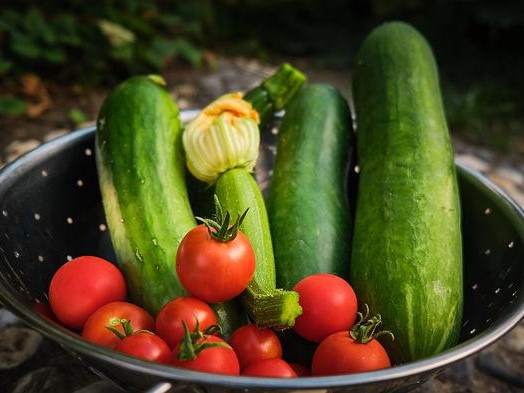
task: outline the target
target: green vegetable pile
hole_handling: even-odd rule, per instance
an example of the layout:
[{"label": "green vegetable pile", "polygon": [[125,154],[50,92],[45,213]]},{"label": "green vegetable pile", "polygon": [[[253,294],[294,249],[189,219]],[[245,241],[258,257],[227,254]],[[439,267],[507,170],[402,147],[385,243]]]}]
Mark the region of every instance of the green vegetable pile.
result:
[{"label": "green vegetable pile", "polygon": [[[305,75],[286,63],[273,75],[246,94],[233,92],[218,98],[187,124],[180,123],[178,107],[167,91],[160,76],[136,76],[125,81],[110,94],[97,116],[96,157],[104,207],[118,264],[125,276],[132,301],[155,315],[173,299],[193,295],[212,304],[225,338],[247,323],[279,331],[293,326],[306,341],[321,343],[326,358],[350,339],[375,346],[377,336],[389,353],[373,366],[333,372],[338,373],[366,371],[389,366],[388,354],[395,364],[425,358],[447,349],[457,343],[462,317],[462,258],[459,197],[451,144],[442,102],[435,59],[426,40],[410,26],[396,21],[377,27],[365,40],[356,58],[352,89],[357,125],[354,133],[348,101],[334,88],[326,84],[307,84]],[[265,201],[252,173],[257,171],[260,138],[277,111],[286,110],[279,131],[269,195]],[[337,283],[318,279],[326,275],[351,284],[351,307],[329,309]],[[240,273],[232,267],[237,264],[239,254],[255,266]],[[197,205],[199,211],[216,211],[198,227],[194,212]],[[186,329],[186,342],[197,345],[204,336]],[[328,334],[342,330],[340,342],[333,338],[329,347],[322,341]],[[346,313],[349,319],[333,331],[326,327]],[[301,284],[312,276],[317,278],[312,287]],[[308,299],[321,304],[317,314]],[[389,334],[382,334],[376,329],[380,324]]]}]

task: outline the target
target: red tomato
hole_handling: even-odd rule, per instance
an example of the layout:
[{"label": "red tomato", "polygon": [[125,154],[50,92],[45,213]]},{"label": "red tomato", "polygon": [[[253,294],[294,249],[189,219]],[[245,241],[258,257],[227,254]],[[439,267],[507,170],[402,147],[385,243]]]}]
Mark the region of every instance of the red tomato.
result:
[{"label": "red tomato", "polygon": [[167,344],[159,336],[147,331],[136,331],[136,332],[119,341],[116,345],[114,349],[121,352],[147,360],[160,363],[168,363],[171,356],[171,350]]},{"label": "red tomato", "polygon": [[239,327],[230,337],[229,342],[237,355],[241,369],[261,360],[282,357],[282,349],[280,341],[276,334],[270,328],[259,328],[254,324]]},{"label": "red tomato", "polygon": [[59,322],[55,315],[53,313],[49,305],[44,303],[33,303],[33,310],[42,317],[54,323],[59,324]]},{"label": "red tomato", "polygon": [[247,376],[272,377],[279,378],[292,378],[297,377],[296,373],[290,365],[285,361],[281,359],[277,358],[267,359],[256,362],[247,367],[243,370],[242,375]]},{"label": "red tomato", "polygon": [[291,367],[299,377],[311,376],[311,370],[306,366],[299,363],[289,363],[289,364]]},{"label": "red tomato", "polygon": [[341,331],[331,335],[321,342],[314,353],[312,361],[312,376],[345,374],[363,372],[386,368],[392,366],[387,353],[379,342],[375,338],[364,344],[356,341],[349,335],[348,331]]},{"label": "red tomato", "polygon": [[89,316],[97,309],[105,304],[115,301],[123,301],[126,297],[126,285],[124,277],[117,267],[105,260],[94,256],[82,256],[65,263],[55,273],[51,281],[49,289],[49,298],[52,311],[60,322],[71,329],[80,330]]},{"label": "red tomato", "polygon": [[198,320],[201,329],[204,330],[210,326],[218,323],[217,318],[212,308],[204,302],[196,298],[190,297],[179,297],[167,303],[162,307],[157,316],[155,322],[156,332],[172,349],[176,346],[184,336],[184,331],[182,321],[184,321],[188,327],[189,331],[193,331],[196,325],[196,320]]},{"label": "red tomato", "polygon": [[[178,344],[173,351],[170,362],[174,366],[193,370],[220,374],[235,375],[239,375],[240,371],[239,363],[236,355],[232,348],[220,347],[213,347],[204,349],[198,353],[196,358],[192,360],[181,360],[177,357],[180,350],[180,344]],[[222,343],[228,345],[225,341],[215,336],[205,335],[197,341],[197,344],[208,343]]]},{"label": "red tomato", "polygon": [[81,335],[86,339],[94,343],[111,348],[113,348],[119,343],[120,339],[112,332],[105,327],[111,326],[123,334],[125,333],[121,324],[121,320],[130,320],[133,330],[146,330],[153,331],[154,327],[154,319],[148,312],[140,307],[128,302],[112,302],[101,307],[92,314],[88,319],[85,324]]},{"label": "red tomato", "polygon": [[247,237],[239,231],[236,237],[232,240],[223,242],[213,239],[208,232],[206,226],[202,224],[190,231],[183,239],[178,249],[176,259],[176,268],[179,279],[189,293],[209,303],[216,303],[230,300],[244,291],[251,280],[255,270],[255,254],[252,246]]},{"label": "red tomato", "polygon": [[303,311],[301,315],[296,319],[294,328],[297,333],[308,340],[315,342],[319,342],[329,335],[336,332],[349,329],[355,322],[357,315],[357,308],[358,306],[356,296],[351,286],[343,279],[332,274],[316,274],[306,277],[297,283],[293,289],[299,293],[299,302]]}]

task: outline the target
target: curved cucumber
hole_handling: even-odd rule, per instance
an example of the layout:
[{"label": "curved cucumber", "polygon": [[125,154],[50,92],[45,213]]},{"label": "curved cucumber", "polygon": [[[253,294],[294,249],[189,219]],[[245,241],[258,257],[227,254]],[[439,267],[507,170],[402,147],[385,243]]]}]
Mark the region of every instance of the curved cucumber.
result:
[{"label": "curved cucumber", "polygon": [[381,25],[369,35],[358,52],[353,84],[357,119],[357,153],[360,170],[350,277],[360,303],[368,303],[373,314],[381,313],[385,328],[394,333],[396,339],[392,343],[388,340],[390,355],[399,362],[411,361],[435,354],[453,345],[458,338],[461,324],[462,302],[462,254],[459,198],[452,147],[443,108],[435,60],[427,42],[415,29],[403,23],[394,22]]},{"label": "curved cucumber", "polygon": [[278,136],[276,160],[267,202],[269,219],[274,249],[277,274],[277,286],[290,289],[301,279],[314,273],[333,273],[349,278],[349,247],[351,238],[350,229],[350,215],[346,187],[346,177],[348,168],[351,118],[347,102],[337,90],[328,85],[318,84],[305,87],[297,94],[288,106]]},{"label": "curved cucumber", "polygon": [[96,143],[96,156],[101,192],[108,225],[119,265],[126,277],[131,297],[136,302],[155,314],[165,302],[186,293],[176,276],[175,261],[177,247],[184,235],[196,225],[189,202],[185,181],[186,169],[180,134],[179,110],[158,77],[137,76],[127,80],[120,85],[108,96],[101,109],[97,120]]}]

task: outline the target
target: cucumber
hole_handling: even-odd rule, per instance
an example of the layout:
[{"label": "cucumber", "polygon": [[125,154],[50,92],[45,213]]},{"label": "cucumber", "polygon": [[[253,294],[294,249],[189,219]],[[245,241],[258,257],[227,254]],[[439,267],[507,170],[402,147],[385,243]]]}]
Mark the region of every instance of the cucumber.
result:
[{"label": "cucumber", "polygon": [[381,313],[384,327],[394,333],[395,341],[385,340],[390,356],[398,362],[406,362],[434,355],[455,344],[459,336],[463,303],[462,282],[462,247],[459,196],[453,153],[443,107],[436,64],[429,44],[415,29],[405,23],[391,22],[378,27],[368,36],[357,54],[353,83],[353,89],[357,119],[357,156],[360,170],[351,261],[350,278],[360,304],[367,303],[373,314]]},{"label": "cucumber", "polygon": [[186,293],[178,279],[175,268],[175,257],[179,242],[196,224],[190,205],[185,182],[185,160],[182,148],[178,108],[163,85],[163,80],[157,76],[137,76],[124,81],[107,97],[98,115],[96,137],[96,159],[102,198],[109,230],[119,265],[125,275],[132,300],[155,315],[166,302]]},{"label": "cucumber", "polygon": [[349,278],[349,260],[351,219],[346,187],[347,170],[349,166],[349,154],[351,117],[347,102],[338,91],[329,85],[313,84],[302,89],[289,104],[278,134],[277,153],[267,201],[268,214],[274,249],[278,287],[290,289],[304,277],[317,273],[332,273]]},{"label": "cucumber", "polygon": [[215,191],[224,211],[228,211],[234,215],[249,209],[248,213],[239,228],[250,240],[256,255],[256,267],[254,276],[242,297],[242,301],[248,314],[259,326],[281,328],[293,326],[296,318],[302,311],[298,302],[298,293],[291,291],[285,291],[276,287],[275,266],[271,237],[265,204],[260,190],[252,174],[243,168],[235,168],[227,171],[220,176],[215,184]]}]

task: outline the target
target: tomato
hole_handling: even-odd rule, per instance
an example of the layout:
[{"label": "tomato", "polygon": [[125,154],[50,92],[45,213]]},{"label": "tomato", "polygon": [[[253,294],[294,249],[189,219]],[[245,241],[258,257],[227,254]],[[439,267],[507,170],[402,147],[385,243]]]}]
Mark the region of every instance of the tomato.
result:
[{"label": "tomato", "polygon": [[306,366],[302,364],[298,363],[294,363],[290,362],[289,364],[291,367],[299,377],[311,376],[311,370]]},{"label": "tomato", "polygon": [[124,277],[117,267],[105,260],[94,256],[81,256],[65,263],[55,273],[50,283],[49,294],[50,305],[54,314],[63,325],[75,330],[80,330],[89,316],[97,309],[105,304],[115,301],[123,301],[126,297],[126,285]]},{"label": "tomato", "polygon": [[354,323],[356,319],[358,305],[355,293],[350,285],[343,279],[332,274],[321,273],[308,276],[297,283],[293,289],[299,293],[299,302],[303,310],[302,314],[296,319],[294,329],[302,337],[314,342],[320,342],[329,335],[336,332],[349,329]]},{"label": "tomato", "polygon": [[88,319],[85,324],[81,335],[86,339],[94,343],[111,348],[113,348],[119,343],[120,338],[112,332],[105,327],[107,326],[113,327],[124,335],[124,331],[121,325],[122,320],[130,320],[133,330],[146,330],[153,331],[154,327],[154,319],[147,311],[136,305],[126,302],[112,302],[101,307],[92,314]]},{"label": "tomato", "polygon": [[196,341],[195,345],[210,344],[214,344],[218,343],[225,346],[217,346],[203,349],[197,353],[196,358],[188,360],[180,360],[179,355],[181,348],[181,344],[178,344],[173,350],[170,362],[173,366],[199,371],[221,374],[234,375],[240,375],[240,370],[239,363],[236,355],[232,348],[223,340],[217,336],[209,335],[204,335]]},{"label": "tomato", "polygon": [[240,230],[233,240],[223,241],[217,240],[210,235],[206,226],[202,224],[190,231],[183,239],[178,249],[176,259],[176,270],[181,283],[189,293],[209,303],[216,303],[230,300],[244,291],[251,280],[255,270],[255,255],[252,245],[246,236]]},{"label": "tomato", "polygon": [[204,302],[194,297],[179,297],[167,303],[162,307],[157,316],[155,322],[156,334],[163,338],[172,349],[180,342],[184,335],[184,331],[182,321],[184,321],[191,332],[196,327],[196,319],[199,322],[200,328],[204,330],[210,326],[218,323],[217,318],[212,308]]},{"label": "tomato", "polygon": [[274,358],[272,359],[265,359],[254,363],[247,367],[243,370],[242,375],[247,376],[272,377],[277,378],[292,378],[297,377],[297,375],[293,368],[285,361],[279,358]]},{"label": "tomato", "polygon": [[360,343],[356,341],[349,335],[348,331],[340,331],[329,336],[320,343],[313,356],[312,363],[312,375],[315,376],[345,374],[363,372],[386,368],[392,366],[387,353],[380,343],[374,339],[366,343]]},{"label": "tomato", "polygon": [[168,363],[171,356],[171,350],[165,341],[158,336],[148,331],[137,331],[132,334],[124,338],[117,343],[114,349],[121,352],[147,360],[160,363]]},{"label": "tomato", "polygon": [[259,328],[254,324],[242,326],[234,331],[229,340],[229,343],[232,347],[237,355],[242,370],[251,364],[265,359],[278,358],[282,358],[282,349],[280,341],[276,334],[270,328]]},{"label": "tomato", "polygon": [[382,335],[390,335],[393,340],[394,338],[393,334],[389,331],[381,331],[377,328],[382,324],[380,314],[368,319],[369,307],[365,304],[365,315],[359,312],[357,314],[359,318],[358,322],[348,331],[343,331],[332,334],[323,340],[318,346],[312,358],[312,376],[345,374],[371,371],[386,368],[391,366],[390,360],[386,351],[376,338]]},{"label": "tomato", "polygon": [[57,324],[59,324],[59,322],[55,315],[53,313],[49,304],[48,304],[36,302],[32,304],[32,309],[43,318],[47,319],[47,320]]}]

